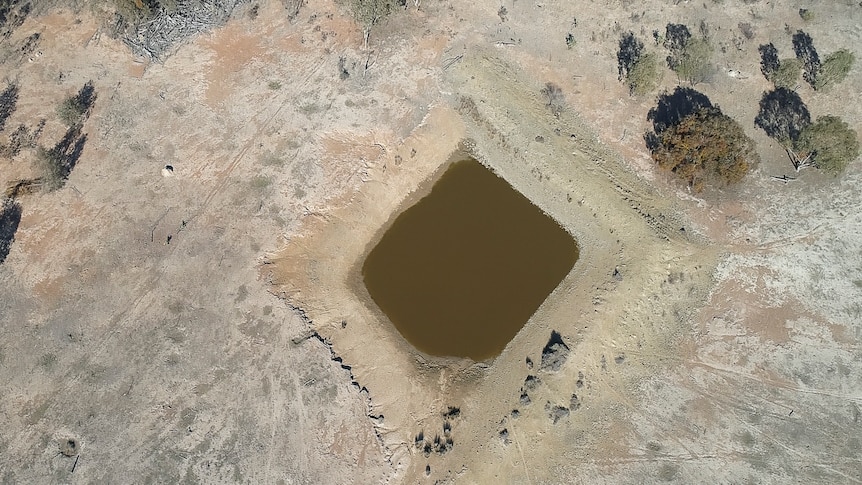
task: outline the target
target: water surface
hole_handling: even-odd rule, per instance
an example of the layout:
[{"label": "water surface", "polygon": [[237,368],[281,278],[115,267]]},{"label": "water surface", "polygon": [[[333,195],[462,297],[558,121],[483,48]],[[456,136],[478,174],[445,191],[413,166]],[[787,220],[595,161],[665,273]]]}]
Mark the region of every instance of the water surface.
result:
[{"label": "water surface", "polygon": [[362,269],[364,281],[370,295],[407,341],[429,355],[465,357],[478,361],[497,356],[570,270],[578,258],[578,245],[565,230],[502,179],[473,159],[453,163],[435,184],[429,194],[399,215],[367,257]]}]

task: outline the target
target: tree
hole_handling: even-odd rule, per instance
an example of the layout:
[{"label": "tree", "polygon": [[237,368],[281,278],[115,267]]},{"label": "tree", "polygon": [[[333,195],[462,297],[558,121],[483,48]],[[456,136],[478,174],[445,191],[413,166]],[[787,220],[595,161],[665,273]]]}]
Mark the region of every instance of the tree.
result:
[{"label": "tree", "polygon": [[798,138],[801,131],[807,127],[811,122],[809,111],[799,95],[794,91],[782,87],[763,93],[760,103],[760,110],[755,119],[755,125],[764,130],[768,136],[787,146],[791,145]]},{"label": "tree", "polygon": [[816,79],[821,67],[821,61],[810,36],[802,30],[798,30],[792,37],[792,42],[795,54],[797,58],[802,63],[804,70],[803,75],[803,79],[810,84],[813,88],[816,87]]},{"label": "tree", "polygon": [[617,56],[618,60],[619,80],[625,82],[628,86],[630,95],[643,95],[655,88],[660,78],[658,67],[657,57],[651,53],[645,53],[643,43],[635,37],[633,33],[629,32],[621,37]]},{"label": "tree", "polygon": [[845,79],[855,60],[854,54],[846,49],[841,49],[829,55],[823,63],[817,75],[814,87],[817,90],[825,90]]},{"label": "tree", "polygon": [[13,198],[5,198],[0,205],[0,263],[4,262],[10,251],[13,240],[21,219],[22,211],[21,206]]},{"label": "tree", "polygon": [[644,44],[636,38],[632,31],[622,35],[620,40],[617,54],[619,75],[618,78],[621,82],[628,77],[629,73],[633,67],[642,56],[644,52]]},{"label": "tree", "polygon": [[848,124],[835,116],[828,115],[820,117],[812,124],[803,129],[794,145],[799,157],[811,160],[814,166],[827,172],[836,174],[844,170],[848,163],[860,155],[860,147],[856,132],[850,128]]},{"label": "tree", "polygon": [[705,107],[685,117],[677,124],[671,126],[654,136],[657,143],[652,147],[652,157],[659,167],[672,173],[678,178],[684,181],[696,192],[700,192],[708,185],[722,187],[739,182],[751,168],[759,162],[759,158],[755,150],[753,141],[746,135],[739,124],[716,107]]},{"label": "tree", "polygon": [[363,31],[364,47],[367,50],[368,41],[372,27],[391,12],[397,4],[397,0],[349,0],[349,4],[354,17],[361,26]]},{"label": "tree", "polygon": [[687,45],[692,36],[687,26],[683,24],[674,24],[668,23],[666,26],[666,34],[664,39],[663,46],[671,52],[667,60],[669,67],[673,69],[677,59],[682,56]]},{"label": "tree", "polygon": [[[710,60],[712,52],[712,48],[706,37],[694,38],[686,25],[680,24],[667,24],[664,45],[669,51],[667,61],[669,68],[678,74],[680,78],[692,84],[696,84],[706,79],[710,72]],[[705,33],[706,29],[704,24],[701,29]]]}]

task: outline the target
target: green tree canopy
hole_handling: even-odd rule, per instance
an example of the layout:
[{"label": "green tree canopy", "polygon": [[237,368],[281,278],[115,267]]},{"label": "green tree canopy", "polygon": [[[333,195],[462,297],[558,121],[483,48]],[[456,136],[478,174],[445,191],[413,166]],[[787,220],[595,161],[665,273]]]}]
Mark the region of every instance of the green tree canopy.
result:
[{"label": "green tree canopy", "polygon": [[830,173],[838,173],[844,170],[847,164],[859,156],[860,148],[856,132],[850,128],[848,124],[836,116],[827,115],[819,117],[816,122],[803,129],[794,145],[800,157],[810,157],[816,167]]},{"label": "green tree canopy", "polygon": [[841,49],[829,55],[822,64],[814,85],[815,89],[820,90],[825,90],[844,80],[849,72],[855,60],[854,54],[846,49]]}]

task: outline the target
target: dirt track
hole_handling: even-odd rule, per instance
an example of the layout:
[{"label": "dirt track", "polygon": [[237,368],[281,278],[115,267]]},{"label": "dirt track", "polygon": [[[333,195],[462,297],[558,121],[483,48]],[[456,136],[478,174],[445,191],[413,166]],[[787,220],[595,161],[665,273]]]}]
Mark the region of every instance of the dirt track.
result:
[{"label": "dirt track", "polygon": [[[862,232],[859,159],[838,180],[809,171],[787,185],[769,177],[792,171],[782,152],[751,123],[766,82],[758,72],[757,44],[773,40],[785,56],[792,55],[783,24],[809,31],[822,52],[861,45],[862,6],[818,6],[815,20],[802,24],[796,4],[621,5],[511,4],[503,22],[497,4],[421,4],[375,29],[368,53],[354,24],[331,2],[310,2],[293,24],[282,17],[280,3],[262,4],[256,21],[243,16],[181,48],[163,64],[145,64],[99,31],[95,20],[65,12],[26,20],[3,49],[39,31],[42,39],[33,60],[4,52],[4,69],[22,85],[18,108],[6,127],[48,119],[41,141],[51,144],[64,133],[53,107],[92,78],[98,95],[83,156],[62,191],[22,196],[23,217],[8,259],[0,266],[0,471],[2,482],[527,483],[760,482],[859,483],[860,475]],[[467,151],[497,172],[578,237],[582,256],[569,276],[497,360],[483,363],[449,362],[415,354],[368,302],[354,272],[365,250],[398,207],[416,198],[456,150]],[[653,171],[640,138],[652,99],[630,99],[616,77],[615,49],[620,29],[649,33],[672,20],[695,25],[706,17],[717,44],[731,47],[716,54],[717,73],[702,89],[756,139],[764,162],[739,188],[704,200],[687,193]],[[862,133],[862,77],[857,63],[846,82],[827,95],[800,88],[814,115],[836,113]],[[32,151],[26,150],[14,159],[0,159],[0,184],[32,175]],[[554,329],[571,350],[558,370],[542,369],[542,350]],[[568,102],[559,119],[548,110],[539,91],[548,80],[561,86]],[[734,48],[742,21],[755,23],[757,37]],[[453,439],[450,451],[423,453],[436,435]],[[579,40],[571,51],[564,44],[568,30]],[[339,79],[339,58],[351,75]]]}]

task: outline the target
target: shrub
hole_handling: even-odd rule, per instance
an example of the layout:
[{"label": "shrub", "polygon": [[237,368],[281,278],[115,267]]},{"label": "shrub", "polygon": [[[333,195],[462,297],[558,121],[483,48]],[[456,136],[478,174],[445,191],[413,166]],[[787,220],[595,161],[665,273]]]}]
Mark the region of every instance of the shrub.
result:
[{"label": "shrub", "polygon": [[712,53],[712,48],[706,39],[692,39],[688,43],[682,56],[676,66],[674,70],[683,79],[693,84],[706,80],[710,72],[710,60]]},{"label": "shrub", "polygon": [[655,88],[660,78],[660,74],[656,55],[645,53],[643,43],[631,32],[622,35],[617,55],[618,61],[619,80],[624,81],[628,87],[630,95],[643,95]]},{"label": "shrub", "polygon": [[547,105],[556,118],[561,115],[565,102],[565,98],[560,87],[554,83],[548,82],[542,89],[540,92],[547,99]]},{"label": "shrub", "polygon": [[88,81],[76,94],[67,98],[58,106],[57,111],[59,118],[68,126],[74,126],[82,123],[89,115],[96,98],[94,87],[92,81]]},{"label": "shrub", "polygon": [[829,55],[823,63],[817,75],[814,88],[818,90],[824,90],[829,88],[834,85],[839,83],[845,79],[854,62],[855,58],[853,53],[845,49],[841,49]]},{"label": "shrub", "polygon": [[796,87],[798,82],[799,77],[802,70],[802,64],[797,58],[788,58],[780,61],[780,65],[772,80],[772,81],[776,88],[785,88],[792,89]]},{"label": "shrub", "polygon": [[860,153],[860,147],[856,132],[851,129],[847,123],[835,116],[827,115],[818,118],[815,123],[809,125],[801,132],[794,146],[800,157],[810,157],[816,167],[830,173],[838,173],[844,170],[849,162],[858,157]]},{"label": "shrub", "polygon": [[648,53],[641,57],[632,67],[628,74],[627,81],[630,94],[638,96],[644,95],[652,91],[658,84],[661,78],[661,73],[658,66],[658,57],[653,53]]},{"label": "shrub", "polygon": [[692,84],[704,81],[708,77],[710,70],[710,61],[712,49],[705,36],[707,29],[705,23],[701,23],[701,30],[704,36],[700,38],[693,38],[687,26],[680,24],[666,24],[666,34],[663,44],[669,51],[667,61],[669,68],[678,74],[680,78]]}]

